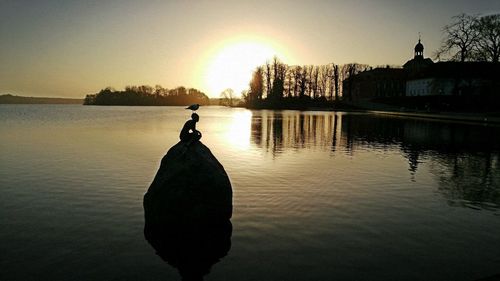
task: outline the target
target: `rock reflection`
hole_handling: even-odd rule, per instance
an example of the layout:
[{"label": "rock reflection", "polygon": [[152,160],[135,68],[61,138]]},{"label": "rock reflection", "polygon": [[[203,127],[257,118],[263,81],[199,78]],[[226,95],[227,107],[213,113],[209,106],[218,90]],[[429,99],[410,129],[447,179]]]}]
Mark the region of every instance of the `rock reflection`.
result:
[{"label": "rock reflection", "polygon": [[449,200],[450,204],[464,206],[477,205],[498,207],[500,203],[500,172],[499,168],[500,130],[499,126],[489,126],[459,123],[442,122],[419,119],[411,119],[372,115],[374,114],[308,112],[288,111],[277,112],[269,111],[258,111],[253,113],[251,138],[253,143],[277,155],[287,150],[298,150],[303,148],[318,149],[335,153],[342,151],[350,155],[372,149],[387,149],[398,150],[407,160],[410,177],[413,181],[421,163],[428,162],[439,184],[439,192]]},{"label": "rock reflection", "polygon": [[192,281],[203,280],[203,277],[209,273],[212,266],[218,262],[222,258],[226,256],[231,247],[231,243],[232,225],[230,220],[222,221],[217,224],[201,224],[197,225],[189,224],[178,224],[164,225],[160,228],[150,225],[146,225],[145,232],[146,238],[158,255],[166,262],[177,269],[183,281]]}]

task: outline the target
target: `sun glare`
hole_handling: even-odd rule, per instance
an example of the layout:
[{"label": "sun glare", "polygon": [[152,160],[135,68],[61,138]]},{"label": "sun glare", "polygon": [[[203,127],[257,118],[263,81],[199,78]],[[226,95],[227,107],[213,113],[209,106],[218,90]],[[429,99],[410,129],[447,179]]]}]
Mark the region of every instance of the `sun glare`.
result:
[{"label": "sun glare", "polygon": [[254,40],[235,40],[229,41],[221,45],[214,53],[214,55],[208,58],[208,62],[205,68],[204,83],[209,92],[208,94],[213,97],[218,97],[222,91],[228,88],[233,89],[236,96],[240,96],[241,91],[248,89],[248,85],[250,81],[252,73],[257,66],[264,64],[267,60],[271,60],[275,55],[282,60],[285,60],[284,54],[280,52],[270,44],[256,39]]},{"label": "sun glare", "polygon": [[233,147],[242,150],[247,150],[250,146],[251,125],[252,113],[246,109],[245,111],[238,111],[233,114],[232,122],[229,129],[228,129],[226,134],[225,139],[229,141]]}]

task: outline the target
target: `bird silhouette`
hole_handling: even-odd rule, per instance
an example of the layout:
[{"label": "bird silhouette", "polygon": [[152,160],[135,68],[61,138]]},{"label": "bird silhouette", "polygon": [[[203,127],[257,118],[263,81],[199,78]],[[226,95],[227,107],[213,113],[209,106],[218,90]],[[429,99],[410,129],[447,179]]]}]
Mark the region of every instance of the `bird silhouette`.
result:
[{"label": "bird silhouette", "polygon": [[193,104],[189,106],[185,109],[189,109],[193,111],[194,111],[198,110],[200,105],[198,104]]}]

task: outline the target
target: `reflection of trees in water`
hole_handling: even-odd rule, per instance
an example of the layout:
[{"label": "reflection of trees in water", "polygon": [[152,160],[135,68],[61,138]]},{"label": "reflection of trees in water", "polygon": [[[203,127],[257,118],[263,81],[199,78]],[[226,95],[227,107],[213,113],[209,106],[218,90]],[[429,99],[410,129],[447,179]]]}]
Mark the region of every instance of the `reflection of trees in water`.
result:
[{"label": "reflection of trees in water", "polygon": [[395,145],[400,141],[403,135],[403,127],[401,121],[403,120],[394,120],[398,122],[389,122],[384,118],[377,118],[372,115],[360,114],[350,114],[342,116],[341,125],[341,136],[345,138],[345,148],[351,153],[352,153],[361,148],[380,148],[385,149]]},{"label": "reflection of trees in water", "polygon": [[457,154],[441,156],[433,163],[432,170],[438,180],[439,190],[448,200],[449,204],[455,206],[477,207],[486,208],[492,207],[496,208],[500,207],[500,165],[499,161],[500,157],[499,153],[484,152],[475,154]]},{"label": "reflection of trees in water", "polygon": [[429,161],[439,184],[439,191],[455,205],[458,199],[473,202],[488,202],[500,205],[499,195],[500,189],[499,174],[500,128],[458,123],[448,123],[417,119],[397,118],[365,114],[315,113],[288,111],[279,112],[267,111],[256,111],[252,120],[252,140],[256,145],[276,154],[288,149],[315,148],[334,151],[341,150],[353,155],[357,150],[383,149],[398,149],[408,161],[408,169],[413,180],[421,161]]},{"label": "reflection of trees in water", "polygon": [[354,143],[351,147],[354,151],[359,145],[383,147],[397,144],[404,157],[408,159],[409,171],[413,178],[422,159],[430,160],[432,173],[436,176],[439,186],[439,191],[449,200],[450,204],[465,206],[471,204],[483,207],[500,205],[500,168],[498,163],[500,147],[498,140],[500,136],[500,128],[456,123],[447,123],[415,119],[387,118],[374,117],[369,115],[343,116],[342,132],[348,138],[347,143]]},{"label": "reflection of trees in water", "polygon": [[251,139],[257,146],[261,147],[262,145],[262,124],[263,120],[261,116],[255,116],[255,114],[252,118],[251,123]]},{"label": "reflection of trees in water", "polygon": [[266,149],[274,154],[278,154],[289,149],[312,148],[324,148],[329,149],[333,138],[332,132],[334,126],[334,122],[338,122],[337,116],[330,114],[325,114],[303,113],[296,111],[285,111],[281,112],[265,111],[256,111],[253,115],[251,128],[252,128],[251,136],[252,142],[258,146]]},{"label": "reflection of trees in water", "polygon": [[409,161],[409,171],[416,171],[418,167],[419,159],[427,154],[438,155],[447,155],[462,152],[466,153],[485,152],[500,150],[500,144],[497,140],[500,135],[500,128],[454,123],[448,123],[438,122],[416,119],[411,119],[380,117],[365,114],[363,115],[346,115],[342,117],[342,133],[347,139],[347,143],[352,143],[351,149],[356,150],[358,146],[383,148],[397,145]]}]

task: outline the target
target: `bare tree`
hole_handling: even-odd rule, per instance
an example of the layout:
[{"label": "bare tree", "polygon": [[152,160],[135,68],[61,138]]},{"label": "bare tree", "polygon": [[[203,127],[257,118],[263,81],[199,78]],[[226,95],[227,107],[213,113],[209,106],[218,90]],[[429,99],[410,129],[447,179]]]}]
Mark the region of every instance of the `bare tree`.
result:
[{"label": "bare tree", "polygon": [[299,79],[299,97],[302,98],[305,96],[307,90],[308,80],[308,69],[305,65],[300,72]]},{"label": "bare tree", "polygon": [[[248,90],[242,90],[240,93],[241,98],[248,106],[248,104],[250,100],[250,91]],[[240,102],[239,105],[242,105],[242,102]]]},{"label": "bare tree", "polygon": [[300,86],[302,67],[300,66],[298,66],[294,68],[292,74],[293,72],[294,88],[294,97],[299,97],[300,95]]},{"label": "bare tree", "polygon": [[234,90],[230,88],[226,89],[220,94],[220,105],[228,106],[232,107],[234,102]]},{"label": "bare tree", "polygon": [[333,81],[335,92],[335,100],[338,100],[339,98],[339,84],[340,76],[339,69],[339,65],[333,64]]},{"label": "bare tree", "polygon": [[283,63],[276,57],[273,58],[272,69],[273,76],[272,78],[272,82],[271,97],[275,99],[280,99],[283,97],[284,89],[284,84],[286,76],[287,69],[288,69],[287,65]]},{"label": "bare tree", "polygon": [[249,95],[248,97],[250,101],[257,100],[262,100],[262,97],[264,89],[264,72],[262,67],[257,67],[254,72],[252,76],[252,80],[250,82],[250,90]]},{"label": "bare tree", "polygon": [[286,97],[289,98],[292,96],[293,78],[293,68],[292,70],[289,66],[288,68],[288,71],[286,72],[285,83],[285,87]]},{"label": "bare tree", "polygon": [[272,85],[272,77],[271,66],[269,62],[270,61],[266,61],[264,74],[266,83],[266,98],[267,98],[271,95]]},{"label": "bare tree", "polygon": [[318,97],[319,78],[319,67],[317,66],[312,66],[311,69],[311,77],[310,75],[311,81],[311,85],[312,97],[315,99],[319,98]]},{"label": "bare tree", "polygon": [[452,17],[453,22],[443,28],[444,37],[440,48],[435,52],[435,56],[438,60],[443,56],[449,55],[451,59],[463,62],[472,59],[473,51],[478,41],[479,33],[476,27],[477,21],[477,16],[468,15],[463,13],[462,14]]},{"label": "bare tree", "polygon": [[327,86],[329,79],[329,67],[326,65],[321,65],[323,66],[319,66],[318,72],[319,71],[318,90],[320,96],[322,97],[326,97],[327,91]]},{"label": "bare tree", "polygon": [[313,77],[312,79],[313,75],[314,66],[312,65],[308,65],[310,66],[304,66],[305,74],[306,74],[305,78],[305,82],[307,86],[307,88],[306,92],[307,92],[309,97],[312,97],[313,95]]},{"label": "bare tree", "polygon": [[327,90],[328,96],[325,92],[325,97],[330,100],[333,101],[334,90],[333,75],[333,64],[329,64],[325,66],[326,68],[326,78],[328,79],[327,84]]},{"label": "bare tree", "polygon": [[347,98],[347,100],[352,101],[353,95],[353,82],[354,76],[362,71],[362,70],[367,68],[369,66],[356,63],[350,63],[342,66],[341,73],[342,71],[342,76],[343,80],[346,84],[347,88],[343,88],[343,98]]},{"label": "bare tree", "polygon": [[485,16],[478,18],[475,27],[478,33],[478,39],[476,47],[475,55],[476,59],[481,60],[495,62],[499,62],[500,50],[500,14],[491,15]]}]

